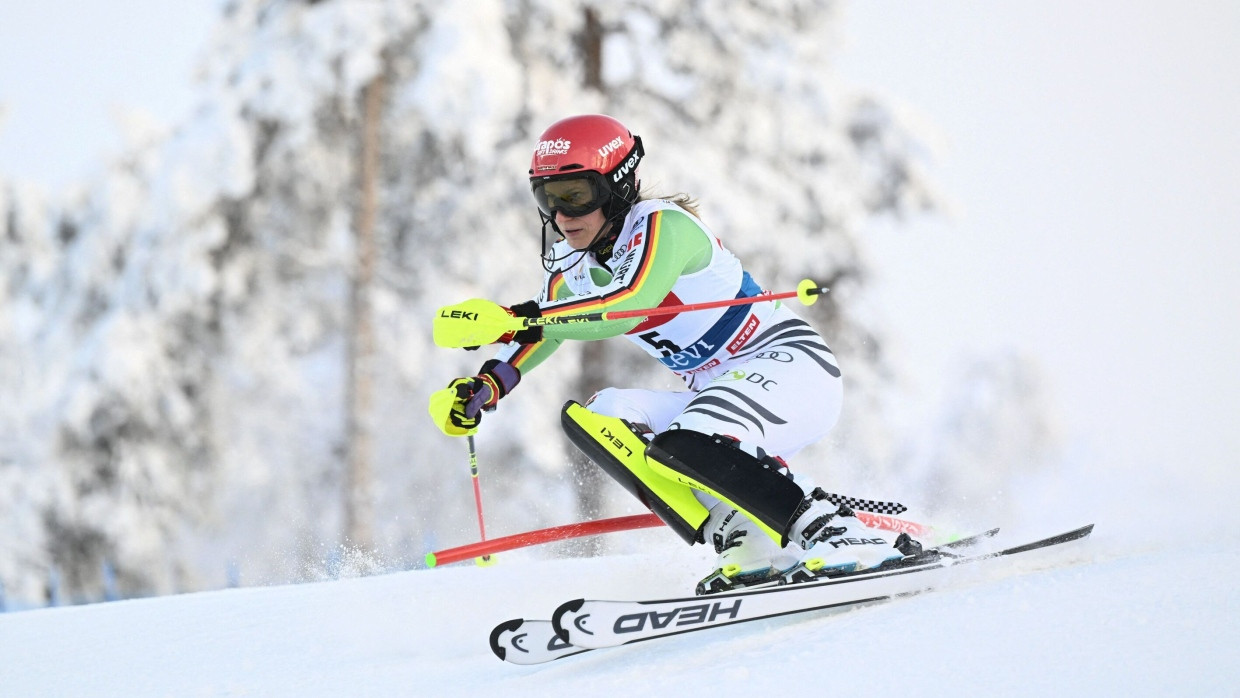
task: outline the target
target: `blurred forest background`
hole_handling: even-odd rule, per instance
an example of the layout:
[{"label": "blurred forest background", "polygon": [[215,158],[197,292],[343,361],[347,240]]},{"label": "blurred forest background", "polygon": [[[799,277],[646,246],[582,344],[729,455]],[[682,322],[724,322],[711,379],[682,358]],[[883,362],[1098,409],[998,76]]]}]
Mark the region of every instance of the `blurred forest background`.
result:
[{"label": "blurred forest background", "polygon": [[[944,199],[927,173],[931,157],[922,129],[861,87],[838,80],[831,67],[841,36],[839,4],[826,0],[780,2],[481,0],[468,5],[414,0],[233,0],[224,7],[202,66],[197,109],[183,124],[131,137],[132,147],[91,180],[55,193],[0,178],[0,583],[10,602],[38,605],[54,595],[77,601],[313,579],[416,567],[427,550],[472,542],[478,534],[464,442],[444,437],[426,416],[426,397],[455,376],[472,374],[489,354],[440,350],[429,340],[432,311],[475,295],[508,304],[535,296],[541,279],[538,220],[525,177],[536,135],[567,114],[601,112],[620,118],[645,140],[644,190],[698,196],[704,218],[766,288],[784,291],[809,276],[832,287],[830,296],[804,313],[827,334],[847,378],[845,417],[829,439],[803,452],[793,465],[842,490],[915,503],[924,512],[1002,513],[1007,480],[1055,460],[1058,434],[1034,363],[1020,356],[976,357],[926,439],[900,436],[885,416],[911,366],[884,351],[885,328],[866,294],[872,261],[860,232],[867,221],[933,215]],[[488,529],[492,536],[639,510],[637,502],[576,457],[558,429],[558,407],[606,385],[678,388],[676,378],[623,341],[567,345],[486,418],[478,438]],[[590,555],[625,542],[609,538],[573,552]]]}]

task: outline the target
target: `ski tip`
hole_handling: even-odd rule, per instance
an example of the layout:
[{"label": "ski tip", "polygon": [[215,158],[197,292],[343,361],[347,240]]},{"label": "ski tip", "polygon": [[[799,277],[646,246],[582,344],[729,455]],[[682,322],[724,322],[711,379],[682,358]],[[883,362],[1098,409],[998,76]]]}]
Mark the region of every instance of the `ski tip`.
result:
[{"label": "ski tip", "polygon": [[1095,525],[1091,523],[1072,530],[1055,537],[1059,542],[1066,542],[1088,537],[1092,532]]},{"label": "ski tip", "polygon": [[956,536],[954,540],[958,541],[961,540],[969,541],[971,538],[973,542],[979,542],[984,539],[992,538],[998,535],[1000,528],[996,527],[971,536]]},{"label": "ski tip", "polygon": [[424,556],[425,563],[428,568],[432,568],[436,567],[437,563],[436,556],[434,552],[429,552]]},{"label": "ski tip", "polygon": [[1007,555],[1026,552],[1037,549],[1061,544],[1086,538],[1092,533],[1095,524],[1089,524],[1061,534],[1004,550],[1001,554]]},{"label": "ski tip", "polygon": [[506,656],[506,649],[500,643],[500,637],[503,632],[508,631],[514,631],[520,627],[523,623],[523,619],[519,618],[506,621],[497,625],[492,631],[489,638],[491,648],[494,654],[501,660],[505,660]]}]

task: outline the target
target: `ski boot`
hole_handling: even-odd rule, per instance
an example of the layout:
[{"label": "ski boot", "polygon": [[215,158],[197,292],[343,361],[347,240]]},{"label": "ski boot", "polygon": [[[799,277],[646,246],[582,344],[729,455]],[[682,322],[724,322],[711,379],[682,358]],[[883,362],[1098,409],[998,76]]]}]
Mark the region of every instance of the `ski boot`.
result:
[{"label": "ski boot", "polygon": [[782,583],[797,583],[823,577],[830,577],[893,566],[908,558],[920,555],[923,550],[922,545],[906,533],[901,533],[892,540],[889,532],[868,527],[856,518],[854,511],[847,506],[830,502],[821,488],[815,488],[805,499],[789,530],[789,538],[810,554],[780,576]]},{"label": "ski boot", "polygon": [[801,552],[794,548],[782,549],[750,519],[726,503],[720,502],[713,506],[704,528],[704,536],[718,554],[715,571],[700,581],[694,591],[699,595],[712,594],[739,588],[778,583],[785,570],[797,564]]}]

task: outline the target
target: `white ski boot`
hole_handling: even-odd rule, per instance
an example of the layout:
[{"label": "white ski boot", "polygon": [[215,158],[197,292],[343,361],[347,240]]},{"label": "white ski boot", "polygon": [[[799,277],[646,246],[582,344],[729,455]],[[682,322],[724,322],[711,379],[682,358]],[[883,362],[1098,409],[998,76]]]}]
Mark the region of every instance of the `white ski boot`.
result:
[{"label": "white ski boot", "polygon": [[799,562],[802,552],[791,544],[783,550],[748,517],[724,502],[719,502],[712,507],[704,528],[705,542],[713,546],[718,555],[715,571],[699,582],[696,588],[696,594],[708,594],[773,581]]},{"label": "white ski boot", "polygon": [[[791,541],[808,551],[796,572],[808,571],[816,575],[832,575],[871,569],[922,552],[922,545],[904,532],[895,537],[889,532],[868,527],[860,521],[849,507],[830,502],[822,489],[816,487],[803,501],[799,514],[790,526],[788,536]],[[804,575],[797,574],[785,581],[804,581]]]}]

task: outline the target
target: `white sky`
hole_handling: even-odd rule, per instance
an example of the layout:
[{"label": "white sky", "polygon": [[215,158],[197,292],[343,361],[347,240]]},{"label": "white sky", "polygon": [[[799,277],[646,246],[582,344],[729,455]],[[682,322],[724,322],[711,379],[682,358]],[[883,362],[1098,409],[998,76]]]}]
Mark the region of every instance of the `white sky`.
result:
[{"label": "white sky", "polygon": [[[913,108],[944,137],[935,175],[960,209],[954,220],[920,221],[896,232],[876,226],[880,298],[904,348],[924,361],[928,404],[955,356],[1015,348],[1041,358],[1068,423],[1088,432],[1101,456],[1135,464],[1164,463],[1221,473],[1240,461],[1240,372],[1233,363],[1240,354],[1240,195],[1240,4],[1228,2],[938,2],[898,0],[850,2],[841,76]],[[115,107],[137,108],[173,125],[192,107],[193,69],[212,26],[218,0],[45,1],[7,4],[0,22],[0,174],[36,180],[52,190],[75,180],[120,147]]]},{"label": "white sky", "polygon": [[115,0],[40,0],[36,2],[6,2],[0,14],[0,174],[34,181],[50,192],[80,179],[84,174],[99,167],[105,154],[119,153],[122,144],[115,109],[137,109],[170,127],[188,113],[193,104],[193,79],[198,57],[215,23],[217,0]]},{"label": "white sky", "polygon": [[1041,358],[1068,423],[1089,432],[1097,456],[1118,465],[1164,468],[1172,478],[1206,470],[1230,483],[1240,459],[1240,278],[1240,4],[1229,2],[923,2],[871,0],[849,4],[842,77],[907,104],[940,130],[945,146],[934,169],[943,187],[960,208],[955,218],[877,234],[883,303],[907,350],[923,358],[930,376],[943,371],[952,355],[1013,347]]}]

